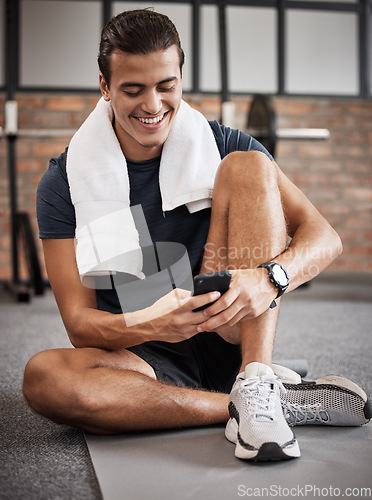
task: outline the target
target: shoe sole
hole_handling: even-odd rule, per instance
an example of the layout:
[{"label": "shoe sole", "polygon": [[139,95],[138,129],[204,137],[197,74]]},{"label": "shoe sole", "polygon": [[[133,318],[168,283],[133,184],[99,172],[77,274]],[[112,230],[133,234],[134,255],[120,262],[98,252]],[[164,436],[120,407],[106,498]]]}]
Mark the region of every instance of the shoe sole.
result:
[{"label": "shoe sole", "polygon": [[278,461],[287,460],[300,457],[300,452],[299,447],[297,441],[293,441],[295,442],[283,448],[279,444],[274,442],[270,442],[262,444],[259,450],[249,450],[245,448],[238,442],[235,449],[235,456],[241,459],[257,461]]},{"label": "shoe sole", "polygon": [[235,419],[230,418],[225,429],[225,438],[236,445],[235,454],[237,458],[256,461],[276,461],[296,458],[300,458],[300,449],[297,440],[283,448],[277,443],[272,442],[264,443],[259,449],[251,450],[244,447],[245,446],[238,441],[238,425]]},{"label": "shoe sole", "polygon": [[238,430],[238,425],[236,420],[232,418],[230,418],[225,428],[225,435],[226,439],[235,444],[236,444],[237,440]]},{"label": "shoe sole", "polygon": [[[320,400],[324,399],[327,394],[332,398],[332,394],[337,393],[341,396],[342,395],[348,399],[348,409],[339,409],[333,408],[324,410],[329,416],[328,421],[321,421],[317,420],[313,422],[306,421],[302,422],[292,421],[287,418],[288,424],[292,427],[298,425],[318,425],[341,426],[360,426],[368,423],[372,416],[372,408],[365,392],[358,385],[347,379],[339,376],[329,375],[312,382],[305,381],[301,384],[288,384],[284,383],[284,387],[289,391],[311,391],[314,395],[319,393],[319,398],[314,398]],[[282,395],[281,398],[285,403],[292,404],[292,402]]]}]

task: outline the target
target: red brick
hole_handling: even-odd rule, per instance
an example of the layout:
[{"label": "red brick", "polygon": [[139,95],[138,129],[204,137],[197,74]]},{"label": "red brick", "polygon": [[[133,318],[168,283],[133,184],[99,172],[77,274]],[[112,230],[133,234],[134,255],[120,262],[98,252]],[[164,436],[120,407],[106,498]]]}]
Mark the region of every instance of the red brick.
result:
[{"label": "red brick", "polygon": [[358,173],[364,173],[368,174],[368,173],[372,172],[372,163],[364,160],[346,160],[344,163],[344,169],[347,171]]},{"label": "red brick", "polygon": [[350,247],[350,253],[353,255],[368,256],[372,256],[372,246],[364,246],[366,247],[360,246],[354,246]]},{"label": "red brick", "polygon": [[351,214],[344,217],[343,219],[343,223],[345,227],[353,227],[365,229],[369,230],[372,226],[372,214],[371,210],[369,211],[357,211]]},{"label": "red brick", "polygon": [[342,171],[342,164],[340,160],[330,159],[317,159],[307,162],[307,171],[312,172],[316,172],[320,171],[326,174],[328,178],[334,178],[334,176],[328,174],[337,174],[338,177],[340,171]]},{"label": "red brick", "polygon": [[312,143],[308,142],[307,144],[301,144],[298,149],[300,155],[304,158],[314,158],[325,159],[332,158],[333,156],[330,144],[329,143],[320,142]]},{"label": "red brick", "polygon": [[33,146],[33,153],[37,156],[43,156],[49,158],[53,157],[57,157],[63,152],[64,148],[62,144],[61,143],[45,142],[36,142]]},{"label": "red brick", "polygon": [[[211,112],[216,113],[220,112],[221,106],[221,100],[218,98],[203,98],[200,103],[200,110],[201,108],[203,113]],[[195,106],[196,107],[194,103],[193,106]]]},{"label": "red brick", "polygon": [[25,157],[30,157],[32,154],[32,142],[30,139],[20,138],[19,138],[16,143],[16,152],[17,158],[24,156]]},{"label": "red brick", "polygon": [[293,178],[294,182],[299,185],[312,185],[310,186],[317,185],[315,186],[322,185],[327,185],[329,182],[327,175],[319,173],[319,172],[314,173],[310,172],[302,172],[304,173],[299,173],[294,175]]},{"label": "red brick", "polygon": [[317,206],[318,210],[325,214],[330,215],[346,215],[350,213],[350,208],[346,205],[344,203],[340,204],[339,203],[319,204],[318,202]]},{"label": "red brick", "polygon": [[[372,240],[372,216],[370,192],[372,185],[372,101],[360,99],[273,97],[273,103],[276,110],[278,127],[293,128],[311,127],[328,128],[332,134],[328,141],[278,140],[276,158],[280,166],[290,179],[294,180],[340,234],[346,250],[326,271],[372,271],[372,256],[366,249]],[[99,92],[87,94],[17,94],[20,124],[25,128],[70,128],[77,129],[95,106],[100,96]],[[18,138],[17,143],[19,202],[23,209],[27,209],[31,215],[33,227],[36,235],[35,201],[36,185],[47,167],[49,158],[60,154],[69,142],[69,137],[45,139],[35,138]],[[9,222],[7,166],[7,141],[0,141],[0,279],[9,271],[10,262],[9,247]],[[219,95],[186,94],[185,99],[211,119],[219,118],[221,110]],[[250,96],[235,96],[237,126],[244,128],[251,100]],[[0,125],[3,121],[4,97],[0,96]]]},{"label": "red brick", "polygon": [[22,95],[24,96],[17,95],[16,99],[18,104],[18,112],[20,113],[24,110],[30,109],[33,110],[37,109],[41,109],[45,107],[45,98],[42,96],[28,94],[26,95]]},{"label": "red brick", "polygon": [[17,171],[20,172],[40,172],[45,166],[45,161],[30,157],[32,158],[19,160],[17,162]]},{"label": "red brick", "polygon": [[98,101],[101,97],[101,95],[98,91],[97,94],[87,94],[85,98],[85,107],[89,110],[93,110],[97,104]]},{"label": "red brick", "polygon": [[338,114],[345,114],[347,106],[345,105],[347,104],[338,100],[330,100],[329,104],[327,108],[329,113]]},{"label": "red brick", "polygon": [[77,110],[79,111],[85,109],[85,100],[83,97],[73,96],[62,96],[58,97],[54,97],[47,99],[46,105],[49,110],[75,111]]},{"label": "red brick", "polygon": [[276,158],[278,163],[282,163],[284,165],[286,157],[292,157],[294,148],[293,141],[281,140],[277,142],[276,154]]},{"label": "red brick", "polygon": [[358,100],[360,101],[355,101],[350,103],[348,107],[350,113],[351,112],[356,113],[365,114],[369,115],[372,111],[372,103],[369,101],[364,101]]},{"label": "red brick", "polygon": [[311,195],[312,199],[317,201],[318,202],[331,203],[335,200],[338,200],[340,195],[338,189],[330,188],[331,187],[324,185],[326,186],[317,186],[311,190]]},{"label": "red brick", "polygon": [[[343,128],[343,129],[348,126],[351,126],[353,122],[352,118],[347,116],[330,116],[325,119],[323,123],[323,128],[328,128],[332,129],[339,128]],[[333,137],[334,136],[332,132],[332,139]]]},{"label": "red brick", "polygon": [[344,190],[344,192],[345,196],[351,199],[355,200],[368,201],[372,201],[372,188],[348,188]]},{"label": "red brick", "polygon": [[301,101],[297,100],[291,100],[290,98],[287,100],[278,99],[274,101],[276,113],[281,114],[300,115],[304,115],[312,113],[316,109],[316,105],[312,102],[308,102],[305,100]]},{"label": "red brick", "polygon": [[319,207],[315,204],[316,207],[323,216],[332,227],[337,231],[340,224],[340,219],[341,219],[340,215],[337,214],[337,215],[332,214],[323,212],[323,207]]},{"label": "red brick", "polygon": [[353,243],[360,240],[362,231],[357,229],[341,228],[337,231],[344,244],[347,242],[349,242]]}]

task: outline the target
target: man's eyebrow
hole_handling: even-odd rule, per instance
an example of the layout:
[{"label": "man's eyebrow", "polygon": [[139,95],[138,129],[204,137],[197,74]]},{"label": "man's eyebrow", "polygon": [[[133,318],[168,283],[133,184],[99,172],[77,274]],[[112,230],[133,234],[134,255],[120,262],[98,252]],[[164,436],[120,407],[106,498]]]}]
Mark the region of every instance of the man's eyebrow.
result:
[{"label": "man's eyebrow", "polygon": [[[136,87],[145,88],[146,86],[145,84],[136,82],[124,82],[120,84],[120,88],[124,88],[123,89],[130,87]],[[171,77],[156,83],[158,84],[155,85],[160,85],[171,82],[178,81],[178,78],[175,76]]]},{"label": "man's eyebrow", "polygon": [[174,81],[178,81],[178,78],[176,76],[172,76],[174,77],[171,77],[162,81],[158,82],[158,85],[166,83],[169,83]]}]

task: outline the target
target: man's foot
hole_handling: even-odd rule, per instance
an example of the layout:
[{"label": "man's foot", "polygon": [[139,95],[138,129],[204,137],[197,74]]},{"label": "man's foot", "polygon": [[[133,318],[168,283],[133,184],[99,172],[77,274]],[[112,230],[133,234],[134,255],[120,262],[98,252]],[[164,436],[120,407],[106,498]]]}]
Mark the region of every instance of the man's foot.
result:
[{"label": "man's foot", "polygon": [[348,379],[337,376],[329,375],[312,382],[304,381],[298,384],[291,381],[286,382],[285,377],[282,381],[286,391],[281,392],[281,401],[285,418],[290,426],[303,425],[357,426],[365,424],[372,418],[372,409],[365,392],[357,385]]},{"label": "man's foot", "polygon": [[235,454],[238,458],[254,460],[279,460],[300,457],[300,451],[296,438],[284,418],[280,400],[280,390],[285,391],[281,382],[274,374],[271,368],[261,363],[253,362],[246,366],[245,372],[239,374],[233,387],[230,396],[229,407],[230,419],[226,426],[225,435],[228,440],[236,443]]}]

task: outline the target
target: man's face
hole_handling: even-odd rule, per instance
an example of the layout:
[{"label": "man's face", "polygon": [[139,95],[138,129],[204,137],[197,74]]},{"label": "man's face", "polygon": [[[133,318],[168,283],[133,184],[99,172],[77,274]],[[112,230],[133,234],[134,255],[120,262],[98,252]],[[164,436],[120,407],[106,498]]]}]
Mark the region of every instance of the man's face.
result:
[{"label": "man's face", "polygon": [[182,79],[179,64],[179,54],[175,45],[165,50],[142,55],[136,55],[114,50],[110,57],[111,78],[109,89],[101,74],[100,78],[100,85],[102,94],[106,100],[110,100],[114,113],[114,128],[124,154],[127,159],[134,161],[143,161],[159,156],[163,145],[168,136],[172,124],[180,105],[182,96]]}]

